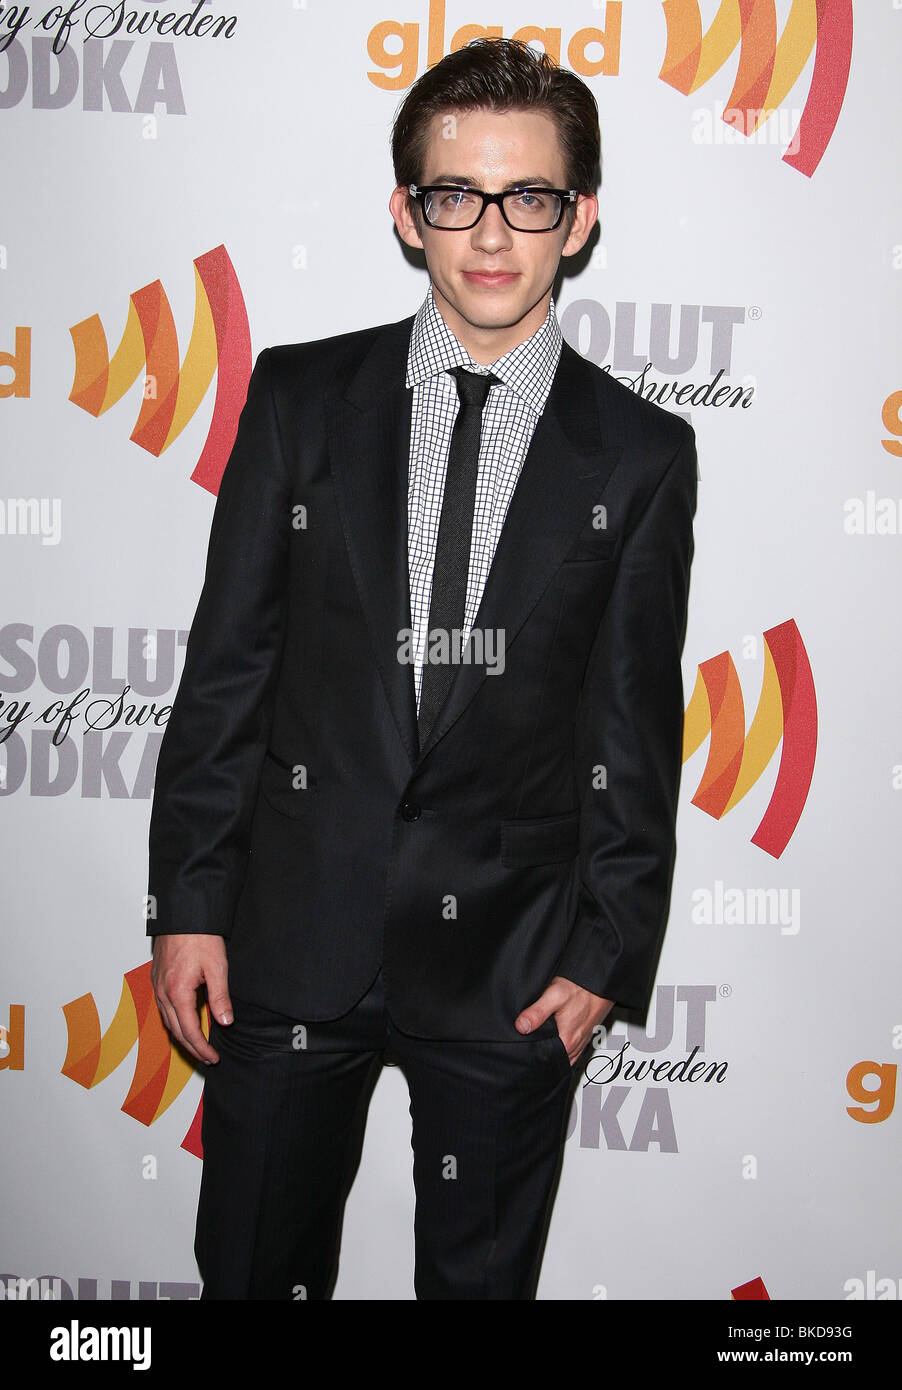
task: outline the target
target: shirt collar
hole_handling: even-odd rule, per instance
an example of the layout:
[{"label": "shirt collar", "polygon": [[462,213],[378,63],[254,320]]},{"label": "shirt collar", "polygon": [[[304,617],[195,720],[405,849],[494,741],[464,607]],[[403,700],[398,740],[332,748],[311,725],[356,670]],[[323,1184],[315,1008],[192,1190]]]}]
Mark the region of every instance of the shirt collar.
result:
[{"label": "shirt collar", "polygon": [[488,366],[475,362],[450,329],[434,303],[432,285],[415,317],[409,348],[406,385],[412,387],[454,366],[461,366],[479,373],[491,373],[512,390],[538,415],[543,412],[558,363],[562,345],[562,336],[552,296],[545,321],[533,335]]}]

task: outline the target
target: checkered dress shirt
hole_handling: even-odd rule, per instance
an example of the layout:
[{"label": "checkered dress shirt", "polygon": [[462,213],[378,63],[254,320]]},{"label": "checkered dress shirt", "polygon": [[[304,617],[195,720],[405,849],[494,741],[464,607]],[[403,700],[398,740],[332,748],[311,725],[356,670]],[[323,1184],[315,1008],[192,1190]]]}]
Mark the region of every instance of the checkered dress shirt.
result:
[{"label": "checkered dress shirt", "polygon": [[446,369],[459,365],[476,373],[496,375],[502,384],[491,387],[483,415],[462,643],[466,642],[476,616],[507,510],[538,420],[546,403],[561,352],[562,336],[552,297],[545,321],[533,335],[488,366],[475,362],[446,324],[435,305],[431,287],[414,320],[409,350],[406,385],[413,388],[408,497],[408,559],[411,617],[416,657],[414,667],[417,710],[420,702],[435,554],[451,435],[459,405],[456,381]]}]

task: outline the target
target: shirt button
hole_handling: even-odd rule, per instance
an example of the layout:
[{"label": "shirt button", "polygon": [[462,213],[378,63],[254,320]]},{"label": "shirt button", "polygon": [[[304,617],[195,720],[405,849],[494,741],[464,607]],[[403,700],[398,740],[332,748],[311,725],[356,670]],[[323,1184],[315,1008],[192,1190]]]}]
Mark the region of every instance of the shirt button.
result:
[{"label": "shirt button", "polygon": [[421,809],[419,805],[406,801],[401,804],[400,812],[403,819],[408,822],[415,821],[421,817]]}]

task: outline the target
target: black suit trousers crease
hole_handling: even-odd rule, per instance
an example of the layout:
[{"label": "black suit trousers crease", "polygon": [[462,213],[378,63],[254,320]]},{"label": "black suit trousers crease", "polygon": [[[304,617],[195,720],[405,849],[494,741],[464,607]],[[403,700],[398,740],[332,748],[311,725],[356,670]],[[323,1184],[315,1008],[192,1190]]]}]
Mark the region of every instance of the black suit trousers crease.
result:
[{"label": "black suit trousers crease", "polygon": [[[236,1022],[225,1029],[214,1023],[211,1036],[221,1058],[206,1075],[202,1129],[204,1162],[194,1247],[204,1282],[202,1299],[322,1300],[330,1296],[336,1280],[344,1204],[359,1161],[366,1111],[372,1089],[386,1059],[401,1067],[409,1089],[415,1194],[414,1287],[416,1299],[534,1299],[551,1206],[560,1171],[564,1131],[576,1076],[552,1018],[534,1032],[527,1044],[426,1041],[398,1032],[386,1011],[382,971],[361,1002],[342,1019],[306,1027],[287,1017],[233,999]],[[372,1270],[374,1299],[380,1287],[378,1265]]]}]

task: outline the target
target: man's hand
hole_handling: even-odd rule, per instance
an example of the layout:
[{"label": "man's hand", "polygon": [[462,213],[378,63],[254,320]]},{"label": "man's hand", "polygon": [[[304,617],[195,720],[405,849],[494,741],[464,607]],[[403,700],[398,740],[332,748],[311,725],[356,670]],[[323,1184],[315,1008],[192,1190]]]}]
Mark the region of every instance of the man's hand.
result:
[{"label": "man's hand", "polygon": [[573,1066],[589,1041],[596,1025],[603,1021],[616,1002],[594,994],[564,977],[555,976],[540,997],[517,1017],[515,1025],[521,1033],[530,1033],[554,1013],[559,1034]]},{"label": "man's hand", "polygon": [[227,984],[228,968],[224,937],[218,935],[198,934],[162,934],[154,938],[151,978],[158,1006],[164,1023],[174,1039],[198,1060],[208,1064],[219,1061],[219,1055],[204,1036],[200,1026],[197,993],[198,986],[205,983],[210,1011],[220,1024],[229,1025],[234,1019]]}]

